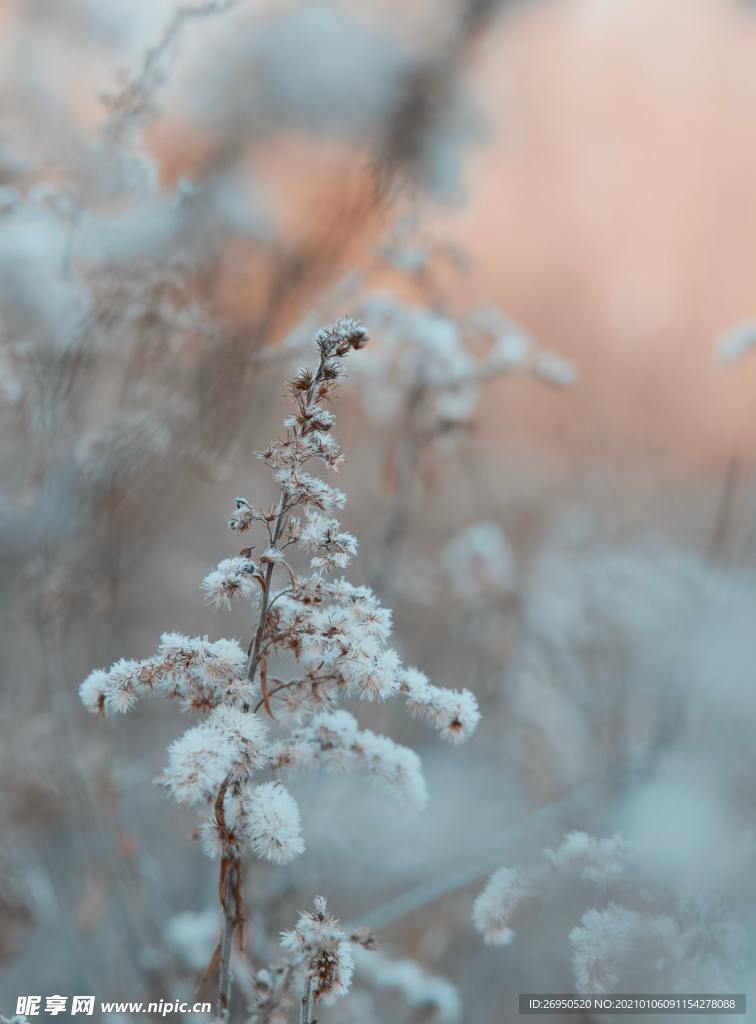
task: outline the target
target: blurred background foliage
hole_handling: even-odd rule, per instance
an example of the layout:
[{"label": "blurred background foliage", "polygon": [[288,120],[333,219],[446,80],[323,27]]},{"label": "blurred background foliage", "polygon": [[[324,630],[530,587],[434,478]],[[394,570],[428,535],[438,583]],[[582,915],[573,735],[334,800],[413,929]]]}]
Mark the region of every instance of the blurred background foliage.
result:
[{"label": "blurred background foliage", "polygon": [[[421,821],[402,818],[352,780],[302,783],[308,855],[285,870],[256,865],[249,881],[249,958],[257,968],[274,956],[278,933],[320,891],[340,918],[377,927],[387,956],[410,958],[423,969],[358,974],[355,992],[322,1021],[493,1020],[519,991],[569,991],[575,984],[568,932],[597,897],[567,886],[518,924],[516,943],[502,950],[484,946],[472,923],[472,902],[495,867],[528,862],[574,828],[606,836],[620,830],[647,847],[640,886],[661,887],[671,914],[692,906],[699,984],[746,990],[754,931],[753,794],[754,453],[756,449],[756,360],[721,364],[716,340],[756,307],[756,22],[740,0],[595,0],[296,2],[214,0],[177,7],[167,0],[8,0],[0,10],[0,418],[0,516],[2,679],[0,950],[4,1014],[20,992],[89,992],[110,1000],[192,994],[214,943],[214,872],[188,837],[191,821],[150,785],[178,728],[170,709],[139,708],[139,728],[88,720],[75,689],[91,667],[151,651],[161,630],[243,636],[249,625],[232,611],[222,621],[201,604],[198,581],[234,547],[224,526],[237,492],[262,504],[272,495],[253,453],[280,429],[283,381],[315,327],[341,312],[363,315],[375,339],[338,399],[339,435],[347,451],[345,525],[362,539],[353,581],[370,582],[394,609],[398,649],[441,684],[475,689],[485,718],[474,741],[454,758],[388,708],[372,708],[364,720],[422,751],[433,802]],[[715,915],[742,928],[743,943],[722,960]],[[642,980],[664,990],[665,974]]]}]

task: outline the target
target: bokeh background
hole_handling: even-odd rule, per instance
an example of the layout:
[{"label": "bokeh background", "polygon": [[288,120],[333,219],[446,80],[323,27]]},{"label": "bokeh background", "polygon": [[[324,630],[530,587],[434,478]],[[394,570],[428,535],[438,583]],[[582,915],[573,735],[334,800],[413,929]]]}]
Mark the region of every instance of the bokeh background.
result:
[{"label": "bokeh background", "polygon": [[[318,892],[342,920],[376,928],[385,960],[359,967],[352,994],[318,1016],[323,1023],[513,1020],[518,991],[579,991],[584,914],[619,904],[636,916],[593,937],[611,956],[615,991],[746,991],[754,973],[754,712],[756,357],[748,355],[756,312],[756,8],[742,0],[324,1],[8,0],[0,6],[0,460],[0,591],[2,595],[0,1012],[12,1017],[17,994],[90,993],[107,1000],[183,997],[195,991],[217,933],[216,873],[191,838],[193,823],[152,782],[184,724],[173,707],[147,703],[125,720],[92,720],[78,702],[77,685],[92,668],[151,654],[161,631],[245,636],[244,615],[210,611],[197,584],[235,546],[224,525],[236,494],[267,502],[271,484],[254,455],[280,429],[286,375],[305,357],[313,330],[340,312],[363,316],[374,341],[354,359],[336,408],[349,502],[343,520],[362,542],[352,575],[394,608],[397,649],[440,684],[474,689],[484,717],[471,743],[452,751],[387,705],[363,718],[421,752],[431,792],[430,809],[414,820],[354,779],[299,779],[308,853],[291,867],[249,871],[249,961],[258,969],[277,957],[277,935]],[[511,945],[487,946],[473,924],[473,902],[497,867],[534,864],[574,829],[605,838],[621,831],[640,851],[619,879],[551,874],[520,914]],[[241,969],[234,1019],[246,1020],[253,984]]]}]

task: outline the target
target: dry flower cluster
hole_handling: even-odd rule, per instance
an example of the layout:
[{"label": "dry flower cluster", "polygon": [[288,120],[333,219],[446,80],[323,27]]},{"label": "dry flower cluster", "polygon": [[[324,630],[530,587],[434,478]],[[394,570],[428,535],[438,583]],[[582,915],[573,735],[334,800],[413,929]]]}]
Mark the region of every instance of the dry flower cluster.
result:
[{"label": "dry flower cluster", "polygon": [[[368,333],[359,322],[343,318],[317,334],[318,366],[299,369],[287,385],[294,407],[283,435],[258,455],[272,472],[280,493],[275,505],[262,508],[239,497],[228,525],[235,534],[246,534],[256,525],[264,535],[265,545],[257,556],[252,545],[220,563],[202,582],[207,601],[218,609],[243,599],[257,612],[257,624],[245,650],[237,640],[163,634],[156,656],[140,661],[119,661],[108,670],[94,670],[81,685],[81,700],[92,713],[114,714],[129,711],[141,697],[155,693],[205,717],[171,745],[161,780],[179,803],[191,803],[205,810],[199,829],[204,851],[221,861],[220,890],[225,924],[216,954],[219,976],[218,1013],[227,1013],[231,988],[231,948],[235,932],[243,926],[242,856],[246,851],[270,862],[287,863],[304,851],[298,806],[279,778],[299,768],[343,772],[359,767],[406,805],[422,808],[427,796],[419,759],[413,751],[359,726],[352,714],[338,706],[346,698],[374,701],[401,695],[412,714],[421,717],[453,744],[466,739],[478,725],[479,713],[473,694],[436,687],[417,669],[404,667],[388,643],[392,619],[368,587],[358,587],[330,574],[347,566],[357,548],[357,539],[343,530],[333,514],[345,504],[345,494],[307,470],[313,460],[336,471],[344,455],[332,432],[335,417],[327,407],[343,374],[342,358],[365,347]],[[289,562],[291,548],[307,556],[307,569],[298,573]],[[347,986],[349,973],[345,966],[329,990],[337,994]],[[275,657],[294,666],[294,675],[270,664]],[[316,984],[311,995],[316,1001],[326,989]],[[257,782],[262,771],[272,773],[273,781]],[[257,713],[264,709],[275,733]]]}]

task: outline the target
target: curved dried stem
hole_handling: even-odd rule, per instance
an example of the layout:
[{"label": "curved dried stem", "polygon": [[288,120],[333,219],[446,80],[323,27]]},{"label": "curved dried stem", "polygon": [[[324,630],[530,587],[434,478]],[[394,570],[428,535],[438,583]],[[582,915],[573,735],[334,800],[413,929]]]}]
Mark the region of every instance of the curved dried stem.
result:
[{"label": "curved dried stem", "polygon": [[215,816],[225,847],[220,864],[219,887],[219,898],[223,914],[221,938],[218,953],[218,984],[216,1004],[216,1014],[222,1021],[228,1017],[232,981],[231,964],[231,955],[234,937],[237,929],[243,925],[242,881],[241,864],[226,824],[225,815],[225,797],[232,778],[228,774],[220,786],[215,803]]}]

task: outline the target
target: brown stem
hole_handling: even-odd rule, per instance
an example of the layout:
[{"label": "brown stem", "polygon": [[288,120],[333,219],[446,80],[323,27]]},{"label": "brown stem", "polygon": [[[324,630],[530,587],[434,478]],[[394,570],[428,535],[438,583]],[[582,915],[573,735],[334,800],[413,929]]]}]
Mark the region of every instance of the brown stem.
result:
[{"label": "brown stem", "polygon": [[311,979],[308,972],[305,977],[305,984],[304,991],[301,1003],[300,1024],[311,1024],[312,999],[311,992]]},{"label": "brown stem", "polygon": [[[260,657],[260,651],[267,619],[267,615],[270,596],[270,585],[275,566],[275,562],[271,562],[266,565],[264,580],[264,587],[261,597],[260,614],[253,645],[248,659],[247,670],[247,676],[250,680],[254,680]],[[272,535],[272,545],[274,547],[280,535],[288,508],[283,493],[279,499],[276,522]]]},{"label": "brown stem", "polygon": [[225,847],[221,860],[219,882],[219,897],[223,914],[221,938],[218,957],[218,988],[216,1004],[216,1012],[219,1019],[226,1020],[229,1010],[232,979],[231,966],[231,956],[234,936],[237,926],[242,925],[241,892],[241,867],[237,852],[231,843],[225,819],[225,796],[232,777],[228,774],[219,789],[215,804],[215,816]]},{"label": "brown stem", "polygon": [[[219,897],[223,913],[219,960],[218,987],[216,1010],[219,1019],[226,1020],[229,1012],[232,980],[231,967],[231,955],[234,936],[237,926],[243,926],[241,864],[235,845],[231,842],[225,819],[225,796],[232,779],[230,772],[219,787],[215,803],[215,818],[223,842],[224,852],[221,858],[219,885]],[[254,681],[263,655],[263,642],[269,609],[272,578],[276,562],[266,564],[265,574],[261,578],[262,588],[260,613],[254,639],[250,646],[247,664],[247,676],[250,681]],[[271,546],[275,547],[283,530],[289,506],[282,490],[278,503],[274,528],[270,535]],[[320,379],[325,360],[321,354],[320,364],[307,395],[307,401],[311,402]],[[303,1006],[303,1011],[309,1024],[310,1010],[309,980],[306,989],[307,1006]],[[263,703],[270,714],[266,681],[262,680]],[[287,564],[292,584],[295,585],[295,576]],[[259,710],[259,703],[254,711]]]},{"label": "brown stem", "polygon": [[[270,598],[271,582],[276,562],[271,562],[266,565],[264,580],[264,590],[261,597],[260,615],[252,649],[248,659],[247,670],[247,676],[252,682],[255,677],[259,663]],[[286,503],[286,495],[282,492],[278,502],[276,519],[274,529],[271,536],[271,546],[275,547],[281,535],[289,507]],[[320,362],[312,383],[307,393],[307,405],[313,400],[317,386],[320,382],[323,369],[326,359],[321,355]],[[296,581],[292,570],[287,566],[293,587]]]},{"label": "brown stem", "polygon": [[[267,695],[268,699],[276,694],[280,691],[291,687],[301,682],[300,678],[292,681],[278,684],[268,691]],[[262,698],[253,709],[255,714],[264,704],[266,698]]]},{"label": "brown stem", "polygon": [[[216,1008],[217,1015],[224,1021],[229,1013],[232,978],[231,971],[231,954],[233,939],[237,924],[241,921],[241,866],[237,853],[231,852],[225,820],[224,804],[226,793],[232,777],[229,773],[220,785],[215,804],[215,818],[227,849],[221,859],[219,887],[219,896],[223,914]],[[260,651],[267,615],[271,578],[275,564],[271,563],[266,568],[259,621],[247,663],[247,675],[250,680],[255,678],[260,658]],[[274,546],[282,528],[286,512],[286,506],[283,494],[279,500],[278,513],[272,539]]]},{"label": "brown stem", "polygon": [[235,931],[239,920],[239,894],[241,878],[240,864],[237,856],[224,856],[221,861],[220,892],[223,915],[223,920],[219,958],[218,989],[216,1008],[217,1015],[222,1021],[227,1018],[229,1010],[232,980],[231,963],[231,955]]}]

